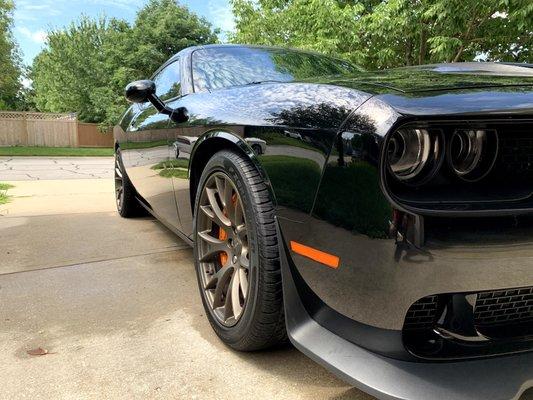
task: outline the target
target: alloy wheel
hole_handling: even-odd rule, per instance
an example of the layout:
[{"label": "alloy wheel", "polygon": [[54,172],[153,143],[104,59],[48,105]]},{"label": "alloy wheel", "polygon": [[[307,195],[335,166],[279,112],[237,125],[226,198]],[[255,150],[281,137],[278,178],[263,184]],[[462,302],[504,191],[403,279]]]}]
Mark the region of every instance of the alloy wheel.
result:
[{"label": "alloy wheel", "polygon": [[122,208],[124,200],[124,174],[121,161],[120,163],[120,155],[118,152],[115,156],[114,176],[115,186],[115,194],[117,206],[117,209],[120,211]]},{"label": "alloy wheel", "polygon": [[197,224],[198,258],[202,288],[208,304],[217,320],[225,326],[234,326],[243,314],[249,290],[249,278],[250,260],[247,227],[241,198],[234,184],[228,176],[221,172],[215,172],[207,180],[200,197]]}]

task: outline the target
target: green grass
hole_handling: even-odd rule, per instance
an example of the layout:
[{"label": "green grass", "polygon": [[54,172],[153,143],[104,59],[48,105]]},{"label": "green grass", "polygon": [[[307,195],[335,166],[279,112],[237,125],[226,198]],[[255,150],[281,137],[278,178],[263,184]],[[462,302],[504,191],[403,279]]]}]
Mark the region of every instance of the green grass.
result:
[{"label": "green grass", "polygon": [[159,140],[161,141],[145,142],[125,142],[120,144],[121,148],[126,150],[141,149],[152,148],[157,147],[168,146],[168,144],[167,140]]},{"label": "green grass", "polygon": [[8,189],[12,188],[14,186],[9,184],[3,183],[0,182],[0,204],[4,204],[8,202],[10,197],[7,193]]},{"label": "green grass", "polygon": [[306,142],[302,140],[290,137],[284,136],[279,133],[268,132],[262,133],[257,136],[266,141],[267,145],[275,145],[279,146],[282,145],[294,147],[298,147],[315,151],[317,151],[317,149],[311,145]]},{"label": "green grass", "polygon": [[0,147],[0,156],[114,156],[114,148],[80,148],[58,147],[42,147],[20,146],[15,146],[11,147]]},{"label": "green grass", "polygon": [[183,168],[187,169],[189,161],[186,159],[177,159],[173,160],[169,160],[160,162],[152,166],[151,169],[158,170],[158,169],[179,168]]},{"label": "green grass", "polygon": [[295,208],[308,213],[311,209],[316,189],[317,189],[321,173],[319,166],[313,161],[301,158],[289,156],[259,156],[262,166],[266,171],[273,187],[275,191],[276,199],[279,205]]},{"label": "green grass", "polygon": [[315,215],[332,223],[350,230],[356,233],[361,233],[374,238],[385,238],[388,227],[388,221],[392,215],[391,207],[384,197],[379,186],[379,178],[377,168],[365,162],[355,162],[345,167],[329,165],[325,169],[321,187],[316,202]]},{"label": "green grass", "polygon": [[[388,227],[387,223],[391,215],[391,207],[384,197],[379,186],[379,178],[377,168],[365,162],[355,162],[343,168],[332,163],[326,167],[313,213],[314,215],[331,223],[357,233],[365,234],[373,238],[385,238]],[[319,186],[321,171],[315,162],[302,158],[287,156],[258,156],[270,179],[279,205],[297,209],[307,213],[311,211],[315,194]]]},{"label": "green grass", "polygon": [[188,179],[188,172],[186,169],[178,168],[171,168],[167,169],[164,169],[160,170],[159,175],[162,177],[168,178],[173,177],[181,179]]},{"label": "green grass", "polygon": [[173,160],[169,160],[160,162],[152,166],[151,169],[155,170],[159,170],[158,174],[162,177],[168,178],[173,177],[183,179],[188,179],[188,165],[189,161],[185,159],[177,159]]}]

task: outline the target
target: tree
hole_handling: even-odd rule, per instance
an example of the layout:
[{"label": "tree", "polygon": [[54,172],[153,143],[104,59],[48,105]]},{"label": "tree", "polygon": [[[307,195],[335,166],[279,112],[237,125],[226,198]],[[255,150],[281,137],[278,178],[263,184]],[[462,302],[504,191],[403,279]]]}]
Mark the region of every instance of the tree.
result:
[{"label": "tree", "polygon": [[384,1],[369,0],[232,0],[237,30],[232,40],[236,42],[302,47],[330,54],[340,55],[366,67],[375,68],[422,64],[436,62],[448,62],[472,60],[476,57],[488,60],[517,61],[533,61],[533,29],[531,23],[533,19],[533,3],[529,0],[391,0]]},{"label": "tree", "polygon": [[192,45],[209,43],[217,41],[216,33],[207,22],[172,0],[150,0],[145,7],[140,10],[133,26],[122,20],[101,18],[97,21],[87,17],[82,17],[65,29],[49,32],[47,46],[35,59],[32,69],[32,75],[36,105],[40,111],[61,112],[78,112],[79,120],[114,125],[127,105],[122,92],[127,83],[133,80],[149,77],[163,62],[182,49]]},{"label": "tree", "polygon": [[21,87],[20,79],[21,77],[21,60],[17,45],[14,41],[11,30],[12,24],[12,14],[15,6],[11,0],[0,0],[0,93],[0,109],[16,109],[21,107],[21,101],[19,94]]}]

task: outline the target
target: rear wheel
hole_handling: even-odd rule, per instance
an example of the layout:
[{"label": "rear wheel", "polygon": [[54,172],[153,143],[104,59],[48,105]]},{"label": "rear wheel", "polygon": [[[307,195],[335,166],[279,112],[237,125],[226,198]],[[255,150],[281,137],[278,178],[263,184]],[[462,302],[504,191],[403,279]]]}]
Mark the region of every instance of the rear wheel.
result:
[{"label": "rear wheel", "polygon": [[143,215],[144,214],[144,210],[136,198],[136,191],[128,177],[125,170],[120,149],[117,149],[115,153],[114,175],[115,187],[115,194],[117,209],[120,216],[127,218]]},{"label": "rear wheel", "polygon": [[201,296],[209,320],[216,333],[226,344],[238,350],[257,350],[272,346],[286,339],[277,237],[274,218],[274,209],[270,199],[268,190],[260,175],[250,161],[232,151],[221,151],[213,156],[205,168],[200,179],[195,204],[195,220],[194,227],[195,245],[194,249],[196,268]]}]

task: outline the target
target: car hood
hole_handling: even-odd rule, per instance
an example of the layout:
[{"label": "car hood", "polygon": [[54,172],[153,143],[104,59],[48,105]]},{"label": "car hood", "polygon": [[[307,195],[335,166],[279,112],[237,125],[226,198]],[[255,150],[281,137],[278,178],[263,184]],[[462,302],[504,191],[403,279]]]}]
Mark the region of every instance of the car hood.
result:
[{"label": "car hood", "polygon": [[328,79],[326,83],[367,91],[375,94],[394,93],[412,93],[432,91],[446,91],[476,88],[524,86],[533,86],[533,69],[520,66],[491,63],[469,62],[471,63],[459,63],[424,65],[420,66],[399,68],[370,72],[364,72],[348,77]]}]

